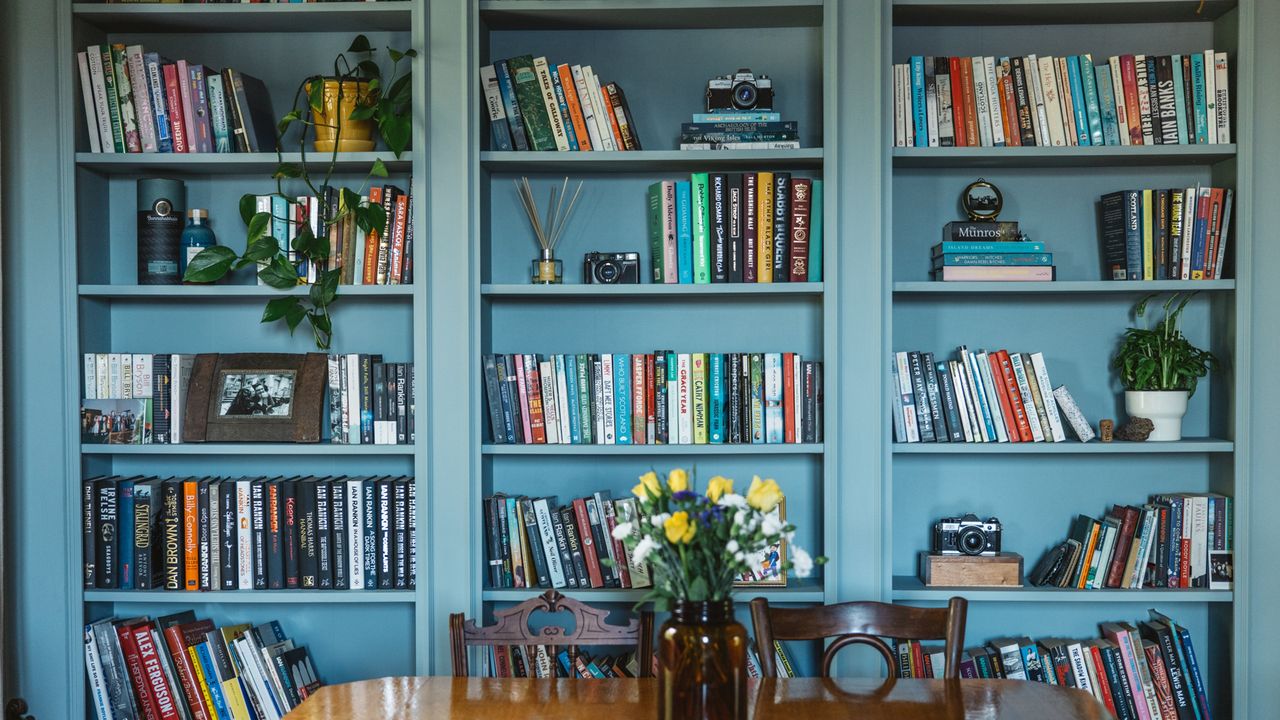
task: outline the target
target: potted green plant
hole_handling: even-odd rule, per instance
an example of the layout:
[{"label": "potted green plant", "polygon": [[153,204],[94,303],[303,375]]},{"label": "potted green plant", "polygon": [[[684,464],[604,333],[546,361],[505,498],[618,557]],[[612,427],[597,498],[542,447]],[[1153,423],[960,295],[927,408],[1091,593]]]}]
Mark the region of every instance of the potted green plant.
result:
[{"label": "potted green plant", "polygon": [[[1194,394],[1199,379],[1204,377],[1219,364],[1211,352],[1195,347],[1180,330],[1179,323],[1181,315],[1194,293],[1179,300],[1181,293],[1176,293],[1163,303],[1163,316],[1151,327],[1127,329],[1113,361],[1125,391],[1125,409],[1128,416],[1148,418],[1154,425],[1148,439],[1158,441],[1175,441],[1181,439],[1182,419],[1186,412],[1189,398]],[[1146,314],[1149,301],[1155,296],[1149,295],[1138,302],[1134,309],[1135,319],[1142,319]]]},{"label": "potted green plant", "polygon": [[[318,349],[328,350],[334,333],[329,309],[337,296],[343,269],[328,262],[331,244],[324,231],[317,236],[308,223],[295,221],[298,195],[284,193],[285,181],[300,181],[318,202],[319,228],[326,228],[350,216],[363,233],[383,233],[387,220],[382,207],[361,198],[371,180],[389,176],[382,159],[373,160],[359,189],[337,186],[332,179],[341,153],[374,141],[356,136],[354,145],[345,141],[348,133],[359,135],[361,126],[375,126],[390,151],[398,158],[407,147],[411,134],[411,66],[400,74],[401,62],[416,57],[417,51],[387,49],[393,67],[386,78],[373,58],[374,51],[365,35],[357,35],[347,50],[335,58],[332,75],[313,75],[300,81],[291,110],[277,123],[277,165],[271,177],[277,182],[274,195],[284,199],[288,211],[284,219],[257,210],[255,194],[241,196],[239,210],[248,230],[243,254],[223,245],[202,250],[187,265],[184,282],[214,283],[233,271],[256,264],[258,277],[268,286],[288,293],[306,282],[300,270],[306,262],[324,268],[305,295],[288,294],[267,302],[261,322],[284,321],[291,334],[304,320],[308,322]],[[274,219],[297,226],[289,250],[270,234]],[[298,163],[284,162],[281,146],[290,129],[297,126]],[[328,157],[320,164],[307,161],[308,146],[313,141]],[[322,174],[312,171],[315,166],[324,167]]]}]

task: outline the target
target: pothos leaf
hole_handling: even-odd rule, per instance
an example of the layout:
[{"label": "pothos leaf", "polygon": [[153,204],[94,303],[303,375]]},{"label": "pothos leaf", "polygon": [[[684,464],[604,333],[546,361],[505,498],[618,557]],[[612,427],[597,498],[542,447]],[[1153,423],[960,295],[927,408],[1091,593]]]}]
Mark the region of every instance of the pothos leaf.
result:
[{"label": "pothos leaf", "polygon": [[247,240],[247,244],[251,244],[255,240],[266,235],[273,219],[271,214],[267,212],[260,212],[253,215],[248,222]]},{"label": "pothos leaf", "polygon": [[316,113],[323,112],[324,81],[320,78],[316,77],[311,79],[308,83],[307,87],[308,95],[308,103],[311,110]]},{"label": "pothos leaf", "polygon": [[239,205],[239,211],[243,222],[248,226],[257,211],[257,196],[250,194],[245,194],[240,198]]},{"label": "pothos leaf", "polygon": [[370,175],[385,178],[389,177],[389,172],[381,158],[379,158],[374,161],[372,168],[370,170]]},{"label": "pothos leaf", "polygon": [[299,298],[295,296],[290,296],[273,299],[268,302],[261,320],[262,323],[272,322],[286,316],[293,308],[299,306],[300,302]]},{"label": "pothos leaf", "polygon": [[259,270],[258,277],[271,287],[282,290],[290,289],[296,286],[298,282],[297,271],[282,255],[276,255],[272,261]]},{"label": "pothos leaf", "polygon": [[222,246],[213,246],[204,249],[189,261],[183,277],[183,281],[202,283],[214,282],[227,274],[236,258],[236,253],[228,247]]},{"label": "pothos leaf", "polygon": [[247,263],[268,260],[279,253],[279,247],[278,242],[275,238],[265,235],[260,235],[250,241],[242,259]]},{"label": "pothos leaf", "polygon": [[325,335],[331,335],[332,329],[331,318],[327,313],[312,310],[307,316],[313,327]]},{"label": "pothos leaf", "polygon": [[305,253],[310,243],[314,236],[309,224],[303,224],[298,229],[294,238],[290,243],[292,250]]},{"label": "pothos leaf", "polygon": [[376,232],[380,234],[384,231],[386,222],[386,214],[384,209],[381,205],[369,203],[357,207],[354,211],[358,228],[365,233]]},{"label": "pothos leaf", "polygon": [[283,116],[277,125],[278,134],[283,135],[291,124],[301,118],[301,115],[299,111],[295,109]]},{"label": "pothos leaf", "polygon": [[318,282],[312,285],[309,292],[312,304],[318,308],[324,307],[330,304],[336,296],[341,275],[340,268],[323,272]]},{"label": "pothos leaf", "polygon": [[346,52],[370,52],[372,47],[367,37],[363,34],[358,34],[353,40]]},{"label": "pothos leaf", "polygon": [[273,179],[292,178],[297,178],[302,176],[303,172],[301,165],[294,163],[280,163],[273,174]]},{"label": "pothos leaf", "polygon": [[295,331],[297,327],[307,315],[307,311],[299,304],[289,309],[285,315],[285,320],[289,328],[291,334]]}]

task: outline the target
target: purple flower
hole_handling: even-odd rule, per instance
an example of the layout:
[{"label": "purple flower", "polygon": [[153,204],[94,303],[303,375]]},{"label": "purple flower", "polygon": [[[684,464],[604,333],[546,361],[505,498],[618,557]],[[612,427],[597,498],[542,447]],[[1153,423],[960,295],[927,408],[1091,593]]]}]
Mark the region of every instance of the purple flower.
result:
[{"label": "purple flower", "polygon": [[698,514],[698,518],[702,525],[709,527],[714,523],[719,522],[724,514],[724,509],[722,506],[714,505]]},{"label": "purple flower", "polygon": [[686,502],[695,500],[700,497],[697,493],[687,490],[677,492],[672,495],[672,499],[678,502]]}]

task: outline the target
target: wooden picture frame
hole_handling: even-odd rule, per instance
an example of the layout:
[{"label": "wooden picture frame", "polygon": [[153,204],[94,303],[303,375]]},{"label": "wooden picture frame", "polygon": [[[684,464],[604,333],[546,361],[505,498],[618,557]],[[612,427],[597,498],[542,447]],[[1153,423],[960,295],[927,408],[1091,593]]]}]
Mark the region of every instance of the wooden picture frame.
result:
[{"label": "wooden picture frame", "polygon": [[[776,545],[770,546],[750,559],[750,564],[753,571],[754,578],[742,578],[734,582],[734,587],[787,587],[787,574],[783,564],[786,558],[786,540],[782,540]],[[778,519],[785,524],[786,520],[785,498],[782,498],[773,512],[777,514]],[[773,569],[760,572],[768,567]]]},{"label": "wooden picture frame", "polygon": [[324,354],[242,353],[238,354],[200,354],[195,357],[183,414],[182,442],[278,442],[319,443],[328,363]]}]

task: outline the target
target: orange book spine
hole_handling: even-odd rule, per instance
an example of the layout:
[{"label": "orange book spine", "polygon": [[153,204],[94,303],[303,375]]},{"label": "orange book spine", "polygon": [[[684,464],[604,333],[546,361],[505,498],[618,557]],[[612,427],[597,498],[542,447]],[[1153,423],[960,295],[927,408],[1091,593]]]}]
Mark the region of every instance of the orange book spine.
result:
[{"label": "orange book spine", "polygon": [[[372,229],[367,235],[364,248],[364,263],[361,284],[372,285],[376,284],[379,240],[379,232]],[[383,198],[383,186],[372,186],[369,190],[369,202],[371,206],[381,206]]]},{"label": "orange book spine", "polygon": [[1007,124],[1005,139],[1008,146],[1022,146],[1021,133],[1017,118],[1017,108],[1012,76],[1006,71],[1000,80],[1001,92],[1001,100],[1002,116]]},{"label": "orange book spine", "polygon": [[194,481],[183,481],[183,546],[184,568],[184,588],[188,591],[199,591],[199,554],[198,531],[198,483]]},{"label": "orange book spine", "polygon": [[556,68],[563,88],[572,126],[573,126],[580,151],[589,151],[593,149],[590,143],[590,139],[577,93],[576,83],[573,77],[571,67],[567,64],[561,64]]},{"label": "orange book spine", "polygon": [[1011,361],[1006,351],[1002,350],[998,353],[1001,373],[1014,415],[1016,424],[1017,433],[1022,442],[1033,442],[1034,438],[1031,432],[1026,409],[1012,369]]},{"label": "orange book spine", "polygon": [[987,360],[993,373],[993,377],[1000,380],[993,383],[1000,403],[1003,419],[1010,442],[1021,442],[1020,433],[1017,423],[1017,417],[1013,409],[1007,386],[1005,382],[998,352],[988,353]]},{"label": "orange book spine", "polygon": [[974,85],[971,65],[967,58],[961,58],[960,64],[964,122],[965,126],[965,133],[970,146],[981,146],[980,136],[978,132]]},{"label": "orange book spine", "polygon": [[533,355],[523,355],[523,361],[525,366],[526,380],[526,390],[530,419],[530,427],[533,444],[546,444],[547,440],[542,398],[540,373],[537,358]]},{"label": "orange book spine", "polygon": [[793,366],[795,353],[783,353],[783,369],[784,443],[796,443],[795,375]]},{"label": "orange book spine", "polygon": [[962,86],[962,74],[960,57],[949,57],[950,75],[950,82],[952,97],[953,129],[955,136],[955,145],[959,147],[968,145],[964,115],[964,94]]},{"label": "orange book spine", "polygon": [[1095,523],[1092,529],[1084,551],[1079,577],[1077,583],[1077,589],[1083,589],[1088,581],[1089,570],[1098,539],[1100,535],[1101,526]]},{"label": "orange book spine", "polygon": [[400,284],[404,263],[404,251],[406,232],[408,196],[400,193],[395,199],[394,210],[395,220],[392,224],[393,230],[391,238],[390,265],[387,284],[392,285]]}]

